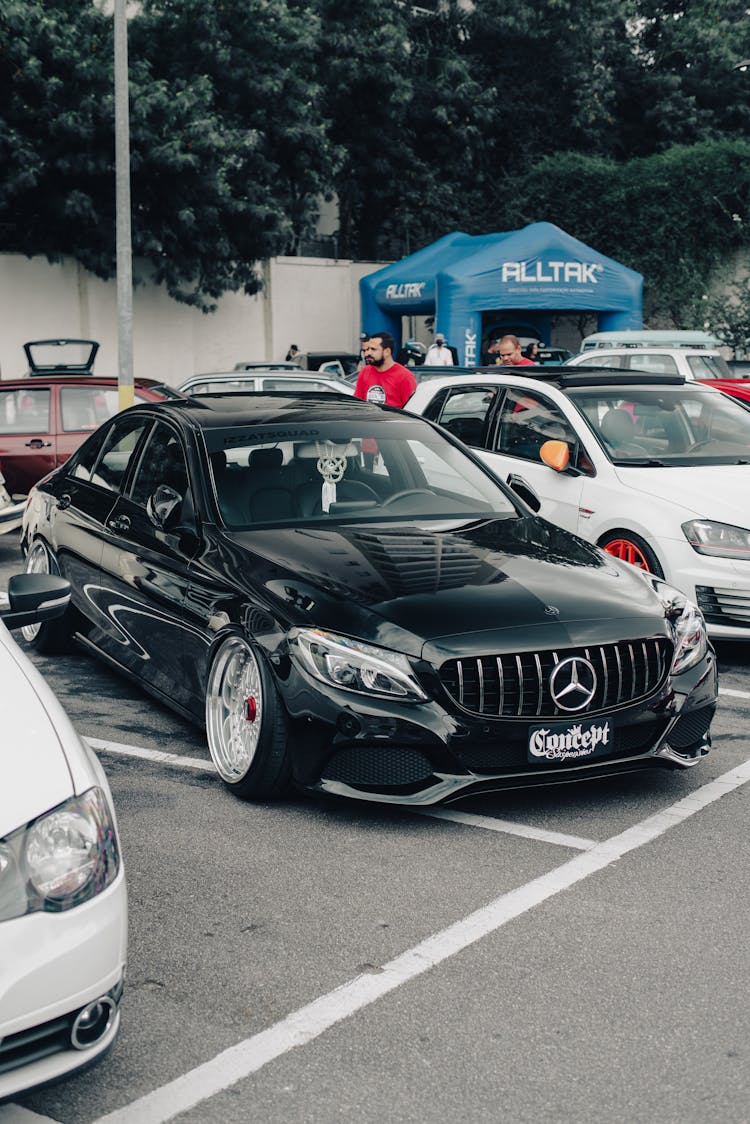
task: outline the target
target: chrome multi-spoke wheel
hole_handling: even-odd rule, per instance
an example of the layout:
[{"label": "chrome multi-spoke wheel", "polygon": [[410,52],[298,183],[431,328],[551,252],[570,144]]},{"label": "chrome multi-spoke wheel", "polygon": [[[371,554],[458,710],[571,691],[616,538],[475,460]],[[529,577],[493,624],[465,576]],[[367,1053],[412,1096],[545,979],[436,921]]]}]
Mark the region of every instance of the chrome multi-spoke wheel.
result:
[{"label": "chrome multi-spoke wheel", "polygon": [[281,794],[287,786],[289,777],[285,715],[281,707],[275,687],[261,660],[247,641],[237,635],[223,641],[214,659],[209,676],[206,700],[206,724],[209,749],[216,768],[225,783],[243,797],[262,799]]},{"label": "chrome multi-spoke wheel", "polygon": [[[25,573],[32,573],[47,574],[51,573],[50,558],[47,550],[43,543],[37,540],[32,545],[27,555],[25,569]],[[40,639],[44,626],[41,622],[23,627],[21,633],[24,639],[31,644],[36,644]]]}]

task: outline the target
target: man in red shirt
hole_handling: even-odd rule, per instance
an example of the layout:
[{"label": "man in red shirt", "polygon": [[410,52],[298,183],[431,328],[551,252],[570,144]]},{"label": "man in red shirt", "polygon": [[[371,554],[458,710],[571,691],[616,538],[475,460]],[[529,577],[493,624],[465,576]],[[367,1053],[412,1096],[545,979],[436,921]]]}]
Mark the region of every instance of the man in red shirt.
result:
[{"label": "man in red shirt", "polygon": [[514,335],[509,334],[502,337],[499,343],[498,353],[500,365],[535,365],[532,361],[523,355],[518,338]]},{"label": "man in red shirt", "polygon": [[408,368],[394,361],[393,354],[395,343],[393,336],[386,331],[371,335],[364,343],[364,351],[365,365],[360,371],[357,379],[354,396],[375,404],[403,407],[414,392],[417,384],[414,376]]}]

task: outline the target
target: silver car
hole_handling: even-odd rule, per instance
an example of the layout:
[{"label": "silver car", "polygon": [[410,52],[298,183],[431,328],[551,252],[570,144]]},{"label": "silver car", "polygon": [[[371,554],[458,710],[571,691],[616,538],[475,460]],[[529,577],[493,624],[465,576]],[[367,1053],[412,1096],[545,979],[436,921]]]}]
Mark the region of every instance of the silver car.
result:
[{"label": "silver car", "polygon": [[178,388],[181,393],[191,396],[213,393],[262,392],[268,391],[299,392],[318,391],[350,395],[354,394],[354,386],[335,376],[316,372],[306,372],[299,369],[291,371],[268,368],[261,369],[236,370],[225,373],[221,372],[196,375],[188,379]]}]

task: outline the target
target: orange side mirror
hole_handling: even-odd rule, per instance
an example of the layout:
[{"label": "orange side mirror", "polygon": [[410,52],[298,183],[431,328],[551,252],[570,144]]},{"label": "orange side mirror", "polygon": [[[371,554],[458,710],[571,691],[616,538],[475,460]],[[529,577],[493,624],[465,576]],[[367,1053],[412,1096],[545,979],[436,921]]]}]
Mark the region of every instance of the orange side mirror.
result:
[{"label": "orange side mirror", "polygon": [[550,440],[543,443],[539,451],[540,458],[547,465],[556,471],[561,472],[568,466],[570,459],[570,455],[569,446],[565,442],[558,440]]}]

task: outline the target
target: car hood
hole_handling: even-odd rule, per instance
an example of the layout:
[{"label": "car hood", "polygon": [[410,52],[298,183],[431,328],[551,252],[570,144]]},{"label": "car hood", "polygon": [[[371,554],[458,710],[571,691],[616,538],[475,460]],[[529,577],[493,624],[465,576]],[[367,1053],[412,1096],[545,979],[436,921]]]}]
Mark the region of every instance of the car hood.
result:
[{"label": "car hood", "polygon": [[3,731],[0,746],[0,838],[73,796],[73,780],[58,732],[51,718],[45,695],[50,695],[53,711],[58,706],[45,683],[16,646],[4,625],[0,624],[0,697],[2,701]]},{"label": "car hood", "polygon": [[677,513],[679,520],[698,517],[747,527],[749,523],[746,505],[744,499],[750,486],[750,465],[733,465],[681,466],[657,468],[616,466],[616,474],[621,483],[631,489],[662,500],[675,507],[683,509],[683,514]]},{"label": "car hood", "polygon": [[541,519],[513,517],[463,523],[383,524],[250,532],[231,537],[249,553],[248,569],[270,596],[269,608],[283,608],[284,624],[330,629],[420,657],[429,644],[450,638],[450,650],[546,646],[601,642],[665,632],[663,612],[652,590],[638,571],[603,554],[596,547]]}]

